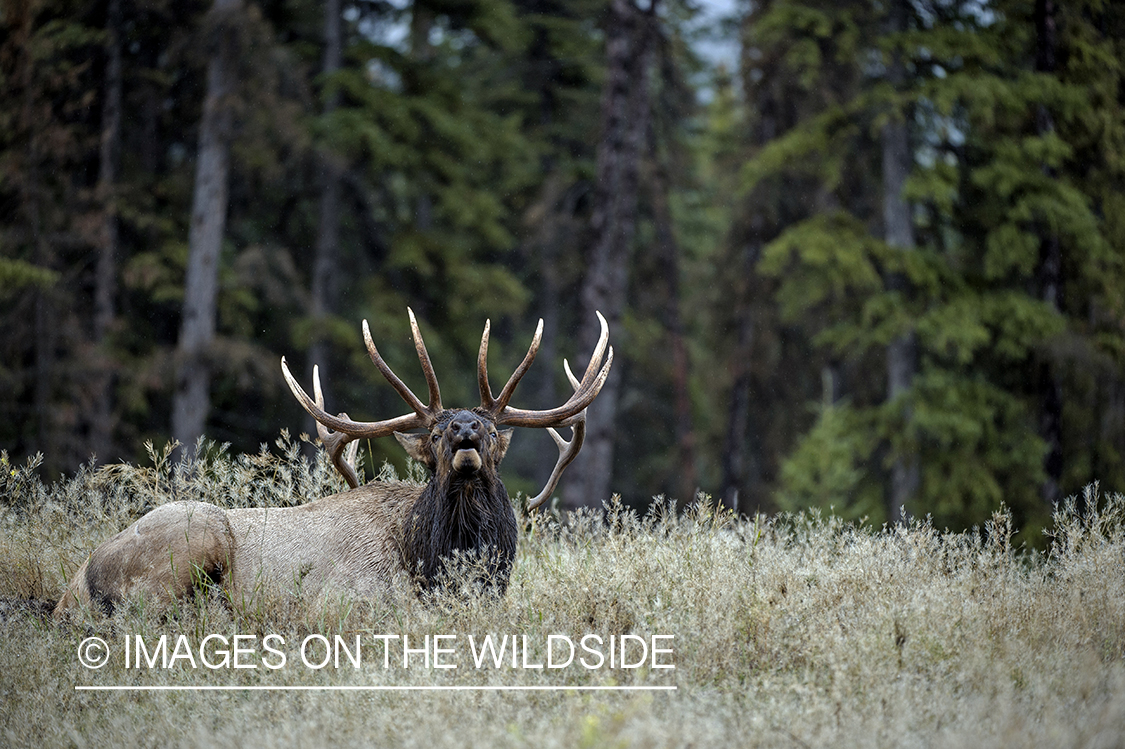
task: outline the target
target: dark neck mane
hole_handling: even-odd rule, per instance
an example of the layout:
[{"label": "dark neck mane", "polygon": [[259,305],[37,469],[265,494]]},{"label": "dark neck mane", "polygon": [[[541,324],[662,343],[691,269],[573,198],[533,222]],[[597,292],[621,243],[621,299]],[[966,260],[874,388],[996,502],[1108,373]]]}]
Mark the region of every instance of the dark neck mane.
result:
[{"label": "dark neck mane", "polygon": [[403,554],[405,566],[424,590],[436,584],[445,568],[445,561],[459,551],[471,558],[483,556],[485,560],[481,581],[504,592],[515,553],[517,531],[515,521],[506,490],[494,471],[481,471],[467,478],[448,473],[443,477],[435,475],[406,517],[403,532]]}]

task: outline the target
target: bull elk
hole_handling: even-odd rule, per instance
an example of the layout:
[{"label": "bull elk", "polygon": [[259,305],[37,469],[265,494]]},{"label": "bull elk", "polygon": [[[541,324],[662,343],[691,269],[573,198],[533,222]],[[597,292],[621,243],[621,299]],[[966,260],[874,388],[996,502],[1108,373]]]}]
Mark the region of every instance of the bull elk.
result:
[{"label": "bull elk", "polygon": [[[343,413],[333,416],[325,411],[317,367],[313,369],[314,399],[296,381],[282,357],[282,372],[296,399],[317,422],[318,434],[335,465],[352,489],[296,507],[225,509],[201,502],[176,501],[157,508],[96,548],[77,572],[55,610],[56,615],[76,605],[97,605],[108,612],[126,597],[141,595],[164,602],[189,594],[202,579],[218,584],[233,601],[244,601],[263,588],[312,594],[337,592],[358,596],[378,595],[400,580],[412,580],[419,591],[435,585],[445,569],[446,561],[458,552],[479,557],[489,584],[502,593],[506,588],[517,544],[517,521],[498,470],[514,431],[500,426],[547,428],[559,449],[559,458],[543,490],[527,504],[535,510],[550,497],[562,473],[581,448],[585,431],[585,410],[598,394],[612,366],[612,347],[606,355],[609,327],[599,312],[601,334],[581,382],[563,365],[575,392],[563,405],[539,412],[509,406],[514,390],[536,357],[542,333],[541,320],[526,355],[498,395],[493,397],[486,367],[490,324],[486,322],[479,350],[477,368],[481,404],[473,409],[444,409],[434,370],[412,311],[408,310],[414,343],[430,394],[427,406],[394,374],[375,348],[366,320],[362,323],[365,342],[373,363],[410,407],[412,413],[377,422],[356,422]],[[433,472],[424,487],[397,482],[372,482],[361,486],[345,450],[353,440],[394,435],[409,455]],[[555,428],[571,426],[571,440],[564,440]]]}]

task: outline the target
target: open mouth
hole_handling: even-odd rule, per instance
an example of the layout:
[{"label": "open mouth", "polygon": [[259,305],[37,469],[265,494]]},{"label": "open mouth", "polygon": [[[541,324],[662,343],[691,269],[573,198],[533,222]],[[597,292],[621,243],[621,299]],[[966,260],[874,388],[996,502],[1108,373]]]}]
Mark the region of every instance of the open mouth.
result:
[{"label": "open mouth", "polygon": [[474,448],[470,447],[457,449],[454,454],[452,463],[454,470],[461,472],[472,472],[478,470],[481,465],[481,457],[479,451]]}]

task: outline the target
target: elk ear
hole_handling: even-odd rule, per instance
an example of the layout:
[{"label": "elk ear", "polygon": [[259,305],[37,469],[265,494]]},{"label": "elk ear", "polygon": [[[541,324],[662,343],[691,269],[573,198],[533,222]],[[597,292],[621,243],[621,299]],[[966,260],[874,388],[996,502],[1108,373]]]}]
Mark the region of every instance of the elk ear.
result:
[{"label": "elk ear", "polygon": [[512,429],[498,430],[497,437],[497,444],[495,450],[494,463],[499,464],[504,457],[510,445],[514,430]]},{"label": "elk ear", "polygon": [[433,471],[436,465],[434,457],[430,447],[430,436],[426,434],[418,434],[394,432],[395,437],[410,457]]}]

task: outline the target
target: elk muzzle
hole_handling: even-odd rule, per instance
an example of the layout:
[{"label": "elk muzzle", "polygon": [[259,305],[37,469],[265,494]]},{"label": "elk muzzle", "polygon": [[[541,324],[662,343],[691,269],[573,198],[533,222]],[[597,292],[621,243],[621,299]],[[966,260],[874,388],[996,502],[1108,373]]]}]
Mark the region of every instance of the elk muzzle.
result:
[{"label": "elk muzzle", "polygon": [[462,473],[473,473],[479,470],[483,463],[481,452],[483,444],[488,437],[488,428],[482,419],[470,412],[462,411],[453,418],[446,430],[446,437],[452,451],[452,466],[455,471]]}]

